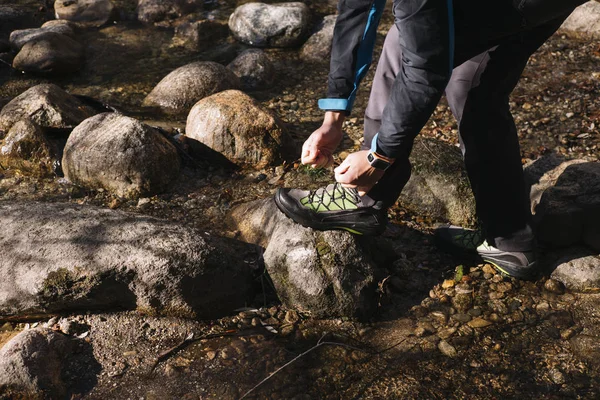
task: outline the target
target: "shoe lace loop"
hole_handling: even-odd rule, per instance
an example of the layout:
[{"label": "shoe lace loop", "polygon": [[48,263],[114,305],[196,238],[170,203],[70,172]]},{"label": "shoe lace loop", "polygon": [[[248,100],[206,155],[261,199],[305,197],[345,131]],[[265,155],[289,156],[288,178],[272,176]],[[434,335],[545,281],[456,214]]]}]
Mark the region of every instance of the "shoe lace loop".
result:
[{"label": "shoe lace loop", "polygon": [[[310,192],[308,196],[308,203],[313,205],[317,209],[322,205],[326,210],[330,211],[330,205],[333,203],[337,205],[339,209],[344,209],[345,199],[355,205],[359,204],[361,200],[356,189],[343,187],[340,183],[337,182],[332,185]],[[329,201],[325,202],[326,194],[329,196]],[[341,205],[335,201],[340,199]]]}]

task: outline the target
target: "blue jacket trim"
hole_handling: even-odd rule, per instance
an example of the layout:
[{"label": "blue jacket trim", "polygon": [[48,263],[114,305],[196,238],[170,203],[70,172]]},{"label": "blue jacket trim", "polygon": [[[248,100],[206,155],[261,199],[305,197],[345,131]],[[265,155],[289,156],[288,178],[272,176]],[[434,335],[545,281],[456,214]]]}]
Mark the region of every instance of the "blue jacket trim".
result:
[{"label": "blue jacket trim", "polygon": [[318,101],[318,106],[321,110],[334,111],[347,111],[348,107],[348,99],[330,98],[325,98]]}]

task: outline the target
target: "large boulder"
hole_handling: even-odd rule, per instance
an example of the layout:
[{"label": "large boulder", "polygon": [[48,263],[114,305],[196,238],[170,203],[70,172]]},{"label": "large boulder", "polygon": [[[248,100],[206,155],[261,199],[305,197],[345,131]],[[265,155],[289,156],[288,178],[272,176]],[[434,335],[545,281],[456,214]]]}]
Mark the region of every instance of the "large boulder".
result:
[{"label": "large boulder", "polygon": [[66,35],[53,32],[46,32],[41,36],[31,40],[24,44],[20,51],[15,57],[13,61],[13,68],[27,72],[45,74],[59,75],[78,71],[83,66],[84,60],[84,48],[79,42]]},{"label": "large boulder", "polygon": [[81,27],[98,27],[104,25],[109,19],[114,8],[111,0],[55,0],[54,5],[55,14],[56,18],[66,20],[72,22]]},{"label": "large boulder", "polygon": [[229,26],[232,33],[237,40],[250,45],[260,47],[289,47],[298,46],[305,39],[310,27],[310,10],[306,4],[299,2],[268,4],[254,2],[239,6],[230,17]]},{"label": "large boulder", "polygon": [[76,185],[92,188],[104,188],[120,196],[126,197],[149,196],[162,192],[177,179],[180,169],[180,160],[175,147],[159,131],[132,118],[115,113],[102,113],[84,121],[74,129],[69,137],[65,147],[62,161],[65,177]]},{"label": "large boulder", "polygon": [[275,71],[274,67],[267,55],[261,49],[248,49],[237,56],[227,67],[235,73],[239,78],[243,89],[248,90],[253,90],[266,88],[273,83]]},{"label": "large boulder", "polygon": [[17,2],[15,1],[10,5],[3,1],[0,5],[0,36],[8,35],[8,34],[16,29],[21,29],[40,25],[35,23],[37,18],[25,9],[17,6]]},{"label": "large boulder", "polygon": [[235,90],[229,90],[214,95],[204,99],[195,104],[187,117],[186,130],[187,137],[200,142],[226,157],[230,161],[234,163],[249,164],[259,168],[279,163],[291,144],[291,139],[275,116],[260,106],[258,102],[242,92]]},{"label": "large boulder", "polygon": [[24,317],[31,314],[99,310],[136,309],[151,314],[206,318],[220,317],[246,304],[253,287],[253,275],[244,260],[253,249],[242,243],[198,232],[175,223],[150,217],[113,210],[72,204],[48,203],[0,203],[0,276],[0,316]]},{"label": "large boulder", "polygon": [[93,357],[91,345],[81,340],[70,338],[62,334],[46,328],[37,328],[21,332],[0,349],[0,396],[4,399],[59,399],[77,397],[89,391],[96,382],[101,366]]},{"label": "large boulder", "polygon": [[315,28],[314,32],[301,48],[301,56],[306,60],[314,62],[328,63],[330,59],[333,36],[334,29],[337,18],[337,15],[328,15]]},{"label": "large boulder", "polygon": [[475,203],[465,169],[461,152],[458,148],[438,140],[425,138],[418,138],[415,142],[410,159],[413,169],[411,177],[399,197],[399,204],[415,214],[429,216],[435,220],[447,222],[461,226],[473,226],[475,222]]},{"label": "large boulder", "polygon": [[75,97],[70,95],[59,87],[53,84],[43,84],[32,87],[12,100],[4,107],[0,113],[0,137],[2,139],[15,122],[25,119],[29,119],[36,124],[44,128],[72,129],[85,119],[90,117],[96,113],[94,109],[88,106]]},{"label": "large boulder", "polygon": [[596,37],[600,37],[600,3],[597,1],[588,1],[588,2],[576,8],[563,24],[560,28],[567,30],[582,33]]},{"label": "large boulder", "polygon": [[264,262],[279,297],[283,304],[321,318],[334,317],[346,317],[364,319],[372,317],[377,306],[377,282],[382,276],[375,260],[382,260],[382,248],[375,243],[376,239],[361,238],[345,232],[336,231],[322,232],[303,227],[289,219],[279,210],[272,199],[264,199],[241,205],[235,208],[230,215],[231,221],[243,240],[266,247],[264,254]]},{"label": "large boulder", "polygon": [[538,240],[552,246],[568,246],[580,243],[587,244],[596,250],[600,251],[600,193],[600,163],[583,160],[565,160],[553,155],[548,155],[525,167],[526,182],[531,186],[531,204]]},{"label": "large boulder", "polygon": [[557,255],[555,261],[551,263],[552,274],[552,278],[561,282],[570,290],[578,292],[591,292],[596,293],[600,291],[600,254],[585,247],[574,247],[565,250],[561,250]]},{"label": "large boulder", "polygon": [[73,30],[67,21],[48,21],[51,22],[58,22],[60,23],[44,24],[42,27],[29,29],[17,30],[11,32],[9,39],[11,47],[17,51],[19,51],[27,42],[42,38],[49,32],[65,35],[72,37],[74,36]]},{"label": "large boulder", "polygon": [[138,20],[144,23],[155,23],[165,20],[178,18],[190,13],[201,11],[205,0],[139,0],[136,11]]},{"label": "large boulder", "polygon": [[190,109],[195,103],[204,98],[213,94],[226,90],[239,88],[239,81],[235,74],[222,65],[214,62],[195,62],[176,69],[163,78],[144,100],[143,105],[149,107],[158,107],[163,111],[168,113],[177,114],[188,113]]},{"label": "large boulder", "polygon": [[25,119],[14,124],[9,131],[0,148],[0,161],[4,168],[14,169],[43,176],[47,175],[51,175],[54,170],[53,164],[56,160],[53,155],[52,145],[49,143],[41,129],[35,124],[29,120]]}]

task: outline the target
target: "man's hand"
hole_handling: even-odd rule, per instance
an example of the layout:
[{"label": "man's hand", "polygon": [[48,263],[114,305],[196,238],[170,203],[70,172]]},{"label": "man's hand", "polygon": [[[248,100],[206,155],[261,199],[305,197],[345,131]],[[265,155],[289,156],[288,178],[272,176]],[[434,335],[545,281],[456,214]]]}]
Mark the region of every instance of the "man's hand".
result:
[{"label": "man's hand", "polygon": [[302,150],[301,160],[303,164],[311,165],[314,168],[328,167],[333,164],[333,153],[343,138],[342,126],[345,116],[342,112],[327,111],[322,126],[312,133],[303,145]]},{"label": "man's hand", "polygon": [[360,195],[363,195],[369,191],[377,182],[384,175],[384,171],[372,167],[367,160],[368,150],[363,150],[351,154],[334,170],[336,181],[348,187],[353,187],[357,189]]}]

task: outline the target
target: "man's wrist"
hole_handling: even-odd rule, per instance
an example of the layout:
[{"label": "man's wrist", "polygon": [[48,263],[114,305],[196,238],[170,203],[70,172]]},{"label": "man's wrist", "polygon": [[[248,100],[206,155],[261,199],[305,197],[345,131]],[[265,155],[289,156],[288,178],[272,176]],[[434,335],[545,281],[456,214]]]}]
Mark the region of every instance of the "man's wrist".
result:
[{"label": "man's wrist", "polygon": [[340,127],[341,128],[346,117],[344,112],[334,111],[327,111],[325,114],[323,124],[336,125]]}]

